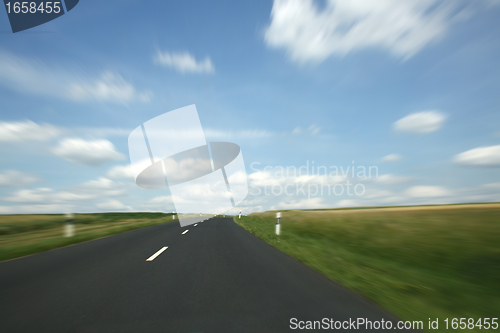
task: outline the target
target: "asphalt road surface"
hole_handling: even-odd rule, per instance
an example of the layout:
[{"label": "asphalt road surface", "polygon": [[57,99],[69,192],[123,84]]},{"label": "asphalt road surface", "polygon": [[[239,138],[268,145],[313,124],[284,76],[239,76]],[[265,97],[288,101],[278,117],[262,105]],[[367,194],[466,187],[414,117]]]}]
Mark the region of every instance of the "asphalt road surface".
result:
[{"label": "asphalt road surface", "polygon": [[182,228],[175,222],[136,230],[27,257],[0,263],[0,332],[234,332],[289,332],[292,318],[304,321],[320,320],[327,318],[341,321],[360,318],[376,321],[397,319],[388,313],[336,284],[262,241],[237,225],[229,218],[214,218],[204,222]]}]

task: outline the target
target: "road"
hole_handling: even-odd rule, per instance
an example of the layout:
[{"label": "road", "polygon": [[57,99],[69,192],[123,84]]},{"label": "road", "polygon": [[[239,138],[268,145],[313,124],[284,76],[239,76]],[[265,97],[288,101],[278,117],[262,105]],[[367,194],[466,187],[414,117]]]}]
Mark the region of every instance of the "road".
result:
[{"label": "road", "polygon": [[[237,225],[229,218],[214,218],[202,223],[181,228],[177,222],[140,229],[27,257],[0,263],[0,332],[249,332],[289,332],[291,318],[307,321],[329,318],[336,320],[366,318],[373,321],[397,319],[360,297],[348,291],[262,241]],[[151,261],[146,260],[165,247],[169,247]]]}]

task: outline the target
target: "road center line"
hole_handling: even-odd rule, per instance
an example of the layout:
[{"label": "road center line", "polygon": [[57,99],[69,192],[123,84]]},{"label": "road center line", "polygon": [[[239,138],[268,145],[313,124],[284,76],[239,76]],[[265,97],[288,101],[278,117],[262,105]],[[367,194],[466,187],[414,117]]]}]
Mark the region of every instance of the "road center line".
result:
[{"label": "road center line", "polygon": [[189,230],[185,230],[182,234],[182,235],[186,234]]},{"label": "road center line", "polygon": [[169,247],[167,246],[165,247],[164,247],[158,251],[146,260],[147,261],[152,261],[164,251]]}]

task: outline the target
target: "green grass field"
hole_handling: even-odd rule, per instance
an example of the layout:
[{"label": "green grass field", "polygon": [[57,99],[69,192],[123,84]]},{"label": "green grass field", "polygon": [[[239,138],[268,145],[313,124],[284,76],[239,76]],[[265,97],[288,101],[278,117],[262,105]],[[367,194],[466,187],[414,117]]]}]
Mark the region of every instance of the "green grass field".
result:
[{"label": "green grass field", "polygon": [[0,261],[16,258],[86,241],[140,228],[168,222],[177,221],[177,219],[172,219],[172,214],[156,213],[98,213],[94,214],[76,214],[73,222],[76,235],[72,237],[64,237],[64,231],[65,219],[64,215],[0,215]]},{"label": "green grass field", "polygon": [[[379,209],[370,208],[345,210],[287,211],[282,213],[280,236],[275,235],[275,212],[257,213],[234,220],[240,225],[273,246],[295,258],[334,281],[371,300],[404,320],[422,320],[427,331],[428,320],[439,318],[439,331],[445,331],[444,319],[463,318],[500,318],[500,204],[461,205],[399,207]],[[477,328],[468,331],[481,331]]]}]

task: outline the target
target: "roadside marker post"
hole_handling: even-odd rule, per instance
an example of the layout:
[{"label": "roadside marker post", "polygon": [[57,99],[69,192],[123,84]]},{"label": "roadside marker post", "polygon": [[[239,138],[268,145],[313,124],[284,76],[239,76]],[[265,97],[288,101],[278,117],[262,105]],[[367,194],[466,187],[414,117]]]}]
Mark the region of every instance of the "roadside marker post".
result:
[{"label": "roadside marker post", "polygon": [[281,214],[279,211],[276,215],[276,234],[279,235],[280,235],[280,222]]},{"label": "roadside marker post", "polygon": [[241,211],[240,209],[239,215],[239,219],[241,219]]},{"label": "roadside marker post", "polygon": [[175,218],[175,212],[171,213],[174,214],[172,216],[174,220]]},{"label": "roadside marker post", "polygon": [[74,236],[74,227],[73,223],[74,217],[73,213],[68,213],[64,216],[66,217],[66,221],[64,231],[65,237],[70,237]]}]

